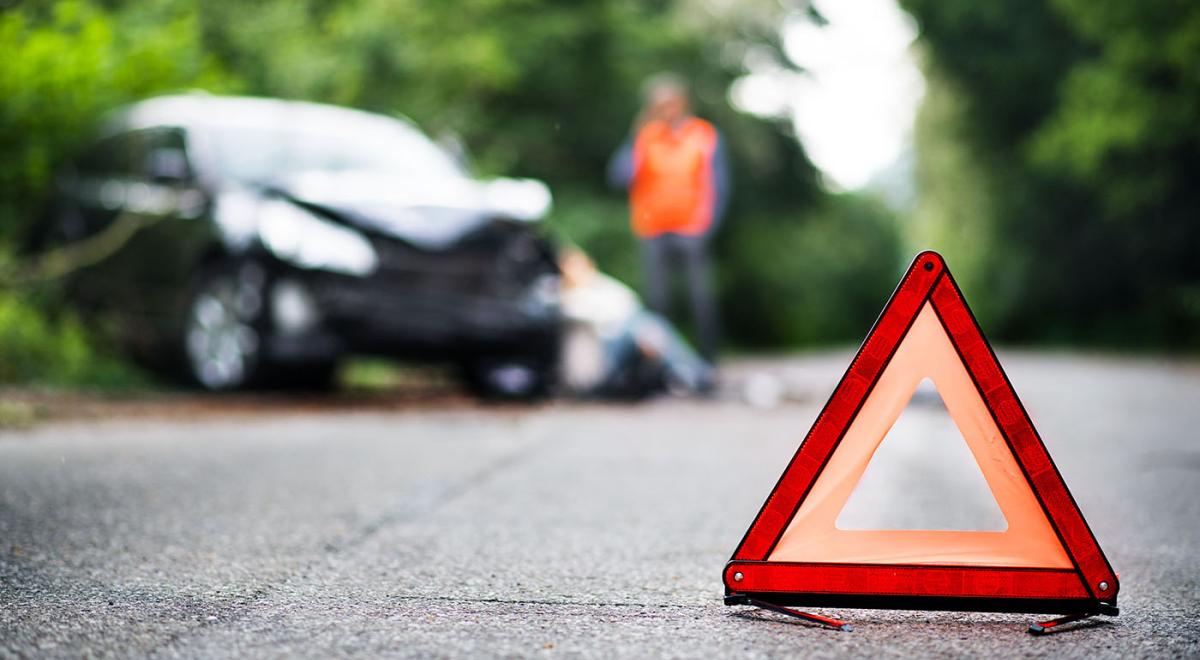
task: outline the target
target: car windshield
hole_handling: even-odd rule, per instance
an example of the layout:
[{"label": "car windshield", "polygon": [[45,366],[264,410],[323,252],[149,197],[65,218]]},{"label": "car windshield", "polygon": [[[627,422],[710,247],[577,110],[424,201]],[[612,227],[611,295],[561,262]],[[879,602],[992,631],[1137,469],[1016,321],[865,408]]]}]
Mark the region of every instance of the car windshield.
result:
[{"label": "car windshield", "polygon": [[221,125],[206,127],[221,176],[247,182],[272,181],[295,173],[317,171],[366,171],[422,180],[464,177],[464,171],[448,154],[416,130],[403,123],[380,117],[371,117],[368,121],[352,116],[341,122],[286,122],[274,127]]}]

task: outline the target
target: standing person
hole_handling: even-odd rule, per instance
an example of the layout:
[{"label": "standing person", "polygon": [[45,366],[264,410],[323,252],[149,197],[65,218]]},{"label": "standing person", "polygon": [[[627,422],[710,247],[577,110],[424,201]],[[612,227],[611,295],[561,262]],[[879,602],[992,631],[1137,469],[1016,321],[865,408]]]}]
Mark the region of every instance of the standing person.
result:
[{"label": "standing person", "polygon": [[609,180],[615,186],[629,189],[631,228],[642,244],[645,297],[651,309],[669,318],[671,280],[678,263],[683,266],[701,353],[710,363],[715,359],[718,340],[718,314],[711,283],[709,241],[725,208],[730,188],[727,162],[721,137],[712,124],[691,114],[687,85],[680,77],[670,74],[661,74],[650,79],[645,85],[645,105],[630,137],[613,156],[609,166]]}]

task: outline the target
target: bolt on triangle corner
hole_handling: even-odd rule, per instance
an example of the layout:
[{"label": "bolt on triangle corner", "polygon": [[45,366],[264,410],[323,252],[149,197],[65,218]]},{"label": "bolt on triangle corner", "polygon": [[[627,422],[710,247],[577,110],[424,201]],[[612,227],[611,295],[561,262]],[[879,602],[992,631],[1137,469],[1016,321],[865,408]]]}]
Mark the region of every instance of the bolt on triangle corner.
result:
[{"label": "bolt on triangle corner", "polygon": [[[723,576],[727,604],[761,601],[773,605],[1075,614],[1115,613],[1119,582],[940,254],[926,250],[915,257],[837,386],[726,565]],[[924,377],[933,379],[1010,525],[1005,531],[842,530],[834,522],[877,448]]]}]

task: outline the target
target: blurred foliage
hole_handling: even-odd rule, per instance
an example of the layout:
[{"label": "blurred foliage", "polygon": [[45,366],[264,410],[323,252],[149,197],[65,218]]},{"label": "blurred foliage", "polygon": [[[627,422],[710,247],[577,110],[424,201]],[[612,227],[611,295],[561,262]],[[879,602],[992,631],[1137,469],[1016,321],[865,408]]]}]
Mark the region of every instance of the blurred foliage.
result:
[{"label": "blurred foliage", "polygon": [[[0,269],[8,273],[15,263],[7,254],[27,231],[52,183],[53,169],[106,112],[116,106],[169,89],[195,86],[222,90],[225,78],[200,45],[199,25],[194,15],[182,11],[154,25],[123,21],[94,3],[66,1],[53,3],[30,3],[16,9],[0,10],[0,40],[4,53],[0,60],[0,152],[6,156],[0,160],[0,245],[5,255]],[[112,357],[113,352],[99,343],[73,314],[54,305],[44,291],[0,289],[0,382],[106,387],[132,386],[145,381],[138,370]]]},{"label": "blurred foliage", "polygon": [[73,1],[31,3],[0,12],[0,41],[4,50],[0,62],[0,152],[6,156],[0,160],[0,240],[17,240],[35,215],[40,200],[47,191],[54,168],[108,109],[164,90],[190,87],[223,88],[223,76],[201,47],[199,25],[193,13],[179,12],[153,25],[122,20],[92,3]]},{"label": "blurred foliage", "polygon": [[969,148],[969,116],[963,93],[932,65],[925,65],[926,91],[915,122],[914,136],[918,151],[915,186],[919,192],[905,239],[913,251],[930,246],[944,253],[959,285],[964,289],[975,312],[991,332],[995,327],[1003,301],[1019,293],[1010,287],[1002,291],[1004,280],[989,281],[988,274],[1007,270],[997,258],[995,224],[1000,187],[992,181],[1003,172],[989,173],[980,152]]},{"label": "blurred foliage", "polygon": [[[534,176],[548,181],[557,196],[548,231],[591,252],[601,267],[634,284],[638,281],[637,247],[629,232],[623,194],[604,189],[604,168],[609,155],[626,136],[640,104],[640,84],[651,73],[674,69],[691,79],[698,112],[722,129],[734,163],[735,191],[732,210],[717,239],[722,290],[734,344],[761,346],[858,339],[875,311],[863,313],[864,295],[875,307],[892,287],[897,258],[893,227],[870,202],[823,193],[815,171],[785,122],[750,117],[732,109],[726,92],[751,53],[786,66],[778,29],[787,16],[805,15],[807,3],[771,0],[713,3],[702,0],[601,0],[577,4],[546,0],[478,0],[452,3],[423,0],[61,0],[19,3],[0,11],[0,146],[8,156],[0,165],[0,242],[11,245],[27,232],[50,185],[55,164],[72,151],[107,110],[139,98],[194,89],[320,101],[410,117],[435,137],[462,143],[480,175]],[[0,380],[36,378],[36,365],[60,353],[63,373],[75,374],[87,351],[79,326],[52,309],[42,312],[11,293],[6,296],[0,350],[33,356],[9,363]]]},{"label": "blurred foliage", "polygon": [[1001,3],[979,3],[962,0],[901,0],[919,21],[930,86],[917,130],[921,200],[915,221],[917,240],[943,249],[985,322],[1000,338],[1116,345],[1164,345],[1194,349],[1200,346],[1200,126],[1200,5],[1184,0],[1127,3],[1116,0],[1011,0]]},{"label": "blurred foliage", "polygon": [[751,218],[768,231],[736,232],[723,247],[721,261],[741,266],[723,271],[723,289],[734,294],[725,296],[723,316],[730,332],[755,346],[799,346],[849,339],[860,339],[878,316],[897,281],[896,247],[899,242],[896,217],[880,201],[845,193],[825,198],[798,223],[787,216]]},{"label": "blurred foliage", "polygon": [[15,293],[0,291],[0,383],[27,383],[40,385],[101,387],[106,389],[135,386],[145,381],[144,376],[136,369],[112,357],[110,352],[97,347],[94,339],[75,316],[65,311],[48,314],[45,306]]}]

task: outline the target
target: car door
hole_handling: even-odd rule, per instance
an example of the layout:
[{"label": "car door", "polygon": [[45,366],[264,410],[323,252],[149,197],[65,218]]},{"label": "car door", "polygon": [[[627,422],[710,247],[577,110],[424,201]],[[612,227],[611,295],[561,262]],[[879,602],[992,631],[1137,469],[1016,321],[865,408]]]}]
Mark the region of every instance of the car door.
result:
[{"label": "car door", "polygon": [[151,350],[170,332],[197,261],[213,242],[211,223],[205,222],[208,200],[195,178],[188,156],[185,131],[172,126],[126,131],[100,141],[78,161],[75,192],[83,236],[98,240],[109,254],[80,274],[78,290],[89,307],[116,312],[120,337],[135,348]]},{"label": "car door", "polygon": [[90,313],[105,311],[121,312],[125,298],[112,294],[117,274],[111,268],[111,260],[119,254],[121,245],[107,240],[106,232],[122,213],[133,167],[131,157],[132,146],[129,133],[106,136],[94,142],[61,170],[57,182],[57,191],[43,239],[37,244],[38,250],[55,249],[68,256],[69,263],[65,284],[75,304]]}]

